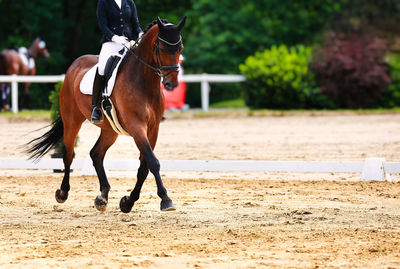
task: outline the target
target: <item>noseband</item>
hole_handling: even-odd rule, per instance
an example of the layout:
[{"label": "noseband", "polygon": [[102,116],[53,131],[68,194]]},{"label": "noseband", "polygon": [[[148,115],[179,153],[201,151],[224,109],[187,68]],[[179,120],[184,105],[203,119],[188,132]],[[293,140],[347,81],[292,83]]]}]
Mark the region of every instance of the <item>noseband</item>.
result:
[{"label": "noseband", "polygon": [[[164,45],[175,46],[180,45],[182,42],[182,38],[180,37],[179,41],[175,43],[171,43],[163,39],[158,36],[156,41],[153,46],[153,55],[155,52],[156,58],[156,64],[157,66],[155,67],[141,59],[133,50],[129,49],[128,50],[135,56],[137,60],[154,71],[156,75],[157,75],[163,78],[163,79],[173,72],[179,72],[179,66],[178,64],[172,65],[162,65],[161,60],[159,44],[160,42],[166,44]],[[169,71],[167,74],[164,74],[163,71]],[[135,45],[134,49],[138,46],[136,45]]]}]

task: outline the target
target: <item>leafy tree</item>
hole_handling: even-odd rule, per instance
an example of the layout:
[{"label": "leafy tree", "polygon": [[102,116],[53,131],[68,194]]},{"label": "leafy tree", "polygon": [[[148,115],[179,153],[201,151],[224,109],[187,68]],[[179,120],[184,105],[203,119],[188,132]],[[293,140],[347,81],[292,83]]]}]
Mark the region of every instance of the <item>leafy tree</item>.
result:
[{"label": "leafy tree", "polygon": [[[253,1],[225,0],[217,1],[203,0],[193,2],[192,9],[189,13],[190,18],[193,22],[190,35],[185,45],[185,53],[187,60],[185,66],[190,73],[217,73],[226,74],[239,72],[238,67],[248,56],[253,54],[257,51],[262,51],[274,45],[286,44],[290,46],[298,44],[311,44],[318,33],[323,29],[326,23],[340,7],[336,0],[318,1],[314,0],[304,1],[263,0]],[[241,89],[230,84],[212,85],[211,101],[217,101],[241,97]],[[188,91],[188,97],[193,99],[192,92]]]},{"label": "leafy tree", "polygon": [[322,1],[293,1],[271,0],[248,1],[230,0],[211,1],[207,0],[202,0],[194,2],[190,16],[195,20],[190,39],[187,43],[186,54],[190,59],[186,65],[195,73],[203,72],[214,73],[237,73],[239,64],[243,62],[247,56],[275,45],[283,44],[294,45],[301,43],[311,43],[315,34],[319,32],[333,13],[341,7],[334,0]]},{"label": "leafy tree", "polygon": [[[136,8],[137,6],[139,20],[142,27],[143,28],[153,21],[158,17],[166,19],[172,23],[178,23],[183,16],[188,15],[188,13],[191,8],[191,1],[183,0],[165,0],[160,3],[160,1],[154,0],[135,0]],[[188,28],[191,23],[191,19],[187,20],[187,21],[183,31]]]},{"label": "leafy tree", "polygon": [[[399,0],[328,0],[324,1],[314,0],[303,1],[273,0],[251,0],[247,1],[231,0],[212,1],[208,0],[187,1],[183,0],[166,0],[161,2],[154,0],[135,0],[140,22],[143,28],[159,16],[176,24],[182,16],[187,15],[188,19],[182,33],[185,48],[183,52],[186,58],[184,66],[187,73],[239,73],[238,67],[248,56],[276,45],[285,44],[289,46],[300,44],[310,45],[319,40],[318,35],[328,26],[336,31],[353,28],[366,23],[387,29],[388,36],[399,31],[400,5]],[[99,54],[100,31],[97,24],[96,12],[97,0],[0,0],[0,48],[7,48],[13,46],[28,46],[35,37],[39,36],[46,40],[52,57],[47,60],[38,60],[38,74],[56,74],[65,73],[72,61],[84,54]],[[47,97],[54,85],[32,84],[31,90],[33,102],[39,107],[50,107]],[[216,101],[240,95],[240,90],[228,84],[224,86],[213,86],[211,99]],[[194,105],[198,105],[199,96],[196,84],[189,84],[188,98],[194,100]]]}]

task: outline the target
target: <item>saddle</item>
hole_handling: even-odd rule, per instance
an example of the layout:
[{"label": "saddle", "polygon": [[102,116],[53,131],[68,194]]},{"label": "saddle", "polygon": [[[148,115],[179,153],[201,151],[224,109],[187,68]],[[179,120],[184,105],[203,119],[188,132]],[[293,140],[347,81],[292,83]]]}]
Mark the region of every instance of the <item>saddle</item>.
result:
[{"label": "saddle", "polygon": [[[105,71],[105,89],[103,92],[103,96],[111,96],[115,82],[116,77],[118,73],[127,59],[127,50],[124,49],[112,55],[111,55],[106,64]],[[92,95],[94,79],[98,65],[99,64],[95,64],[90,70],[86,72],[80,84],[80,91],[84,94],[88,95]]]},{"label": "saddle", "polygon": [[[117,53],[110,56],[106,63],[104,76],[105,80],[105,88],[102,95],[103,99],[101,103],[101,108],[104,114],[108,120],[111,126],[115,132],[121,135],[129,135],[122,127],[119,123],[115,107],[109,97],[111,96],[117,75],[125,62],[127,58],[127,50],[123,49]],[[80,84],[80,90],[83,94],[92,95],[94,78],[97,71],[98,63],[85,74]]]},{"label": "saddle", "polygon": [[18,53],[20,58],[24,65],[28,67],[29,70],[33,69],[35,66],[35,62],[34,58],[29,55],[28,50],[26,47],[21,47],[19,48],[12,48],[15,49]]},{"label": "saddle", "polygon": [[[106,85],[105,91],[107,91],[108,82],[112,77],[114,71],[115,69],[118,74],[125,61],[124,60],[126,59],[125,55],[125,49],[120,50],[117,54],[112,55],[108,58],[104,71],[105,86]],[[119,68],[116,70],[117,66]]]}]

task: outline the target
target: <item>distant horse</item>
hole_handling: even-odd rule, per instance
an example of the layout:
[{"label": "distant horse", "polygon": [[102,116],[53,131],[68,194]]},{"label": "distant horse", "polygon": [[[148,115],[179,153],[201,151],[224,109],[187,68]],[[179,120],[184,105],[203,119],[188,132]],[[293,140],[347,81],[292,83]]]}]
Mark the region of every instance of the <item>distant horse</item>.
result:
[{"label": "distant horse", "polygon": [[[7,49],[0,52],[0,75],[10,75],[14,74],[19,75],[36,75],[36,68],[35,61],[37,57],[41,56],[47,59],[50,55],[45,42],[39,38],[36,38],[28,48],[23,47],[16,49]],[[25,101],[30,109],[29,87],[31,83],[24,83],[22,99],[21,97],[20,102],[21,109]],[[1,85],[2,97],[2,102],[3,106],[7,106],[7,96],[10,90],[10,83],[4,83]]]},{"label": "distant horse", "polygon": [[[146,29],[143,38],[136,48],[128,53],[115,83],[114,89],[110,98],[117,108],[117,114],[120,124],[133,138],[140,152],[140,166],[137,173],[137,182],[129,196],[124,196],[120,202],[120,210],[126,213],[130,212],[134,204],[138,200],[142,186],[150,170],[155,178],[157,186],[157,193],[161,200],[161,211],[175,210],[172,200],[168,196],[160,175],[160,164],[153,151],[157,141],[159,126],[164,110],[164,102],[160,84],[161,77],[166,89],[171,90],[178,85],[177,77],[179,70],[178,64],[180,53],[183,48],[180,32],[185,22],[186,16],[176,25],[163,22],[159,18]],[[70,187],[70,166],[73,160],[75,140],[83,122],[91,117],[91,96],[82,94],[79,89],[81,80],[86,72],[98,62],[98,57],[91,55],[85,55],[74,61],[67,71],[60,93],[60,107],[61,117],[53,125],[52,129],[42,136],[31,141],[32,147],[28,150],[32,158],[40,158],[46,153],[60,140],[64,138],[64,154],[63,158],[65,169],[63,180],[60,188],[56,192],[56,199],[60,204],[67,200]],[[100,184],[100,195],[95,198],[95,207],[101,211],[106,209],[110,187],[103,166],[103,161],[107,150],[116,141],[118,134],[113,130],[108,121],[105,121],[96,125],[101,128],[101,134],[90,153]]]}]

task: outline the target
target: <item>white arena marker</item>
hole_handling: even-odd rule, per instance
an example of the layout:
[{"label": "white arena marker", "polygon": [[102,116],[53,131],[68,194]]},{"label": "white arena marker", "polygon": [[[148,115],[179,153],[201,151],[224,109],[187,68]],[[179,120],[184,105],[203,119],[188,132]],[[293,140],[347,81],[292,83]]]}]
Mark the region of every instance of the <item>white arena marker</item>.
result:
[{"label": "white arena marker", "polygon": [[385,165],[384,165],[386,161],[385,158],[366,158],[363,168],[362,173],[361,180],[364,181],[383,181],[387,180],[390,181],[390,175],[385,173]]}]

